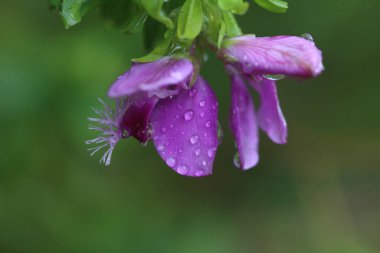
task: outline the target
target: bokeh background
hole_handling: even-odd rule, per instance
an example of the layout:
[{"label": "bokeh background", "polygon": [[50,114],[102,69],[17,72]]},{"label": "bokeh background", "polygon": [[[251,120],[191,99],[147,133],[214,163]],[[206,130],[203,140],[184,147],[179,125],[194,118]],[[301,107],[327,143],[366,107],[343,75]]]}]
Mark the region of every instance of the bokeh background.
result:
[{"label": "bokeh background", "polygon": [[286,15],[271,14],[252,4],[247,16],[238,18],[244,31],[262,36],[267,35],[311,33],[324,54],[325,73],[318,78],[306,81],[288,79],[280,82],[278,88],[283,110],[289,125],[289,144],[282,146],[273,145],[263,134],[260,145],[261,161],[257,167],[245,173],[235,169],[232,162],[234,147],[227,123],[229,100],[228,78],[222,71],[222,66],[212,55],[202,71],[217,93],[220,103],[220,119],[225,131],[225,139],[218,152],[213,176],[197,179],[179,176],[166,166],[150,144],[146,149],[131,138],[120,143],[114,153],[112,166],[106,168],[98,164],[98,159],[88,155],[84,141],[95,136],[87,128],[86,117],[91,115],[90,107],[98,104],[96,97],[104,97],[108,87],[130,64],[130,59],[144,54],[141,34],[126,36],[106,26],[96,14],[91,14],[77,26],[66,32],[57,13],[49,11],[45,1],[30,0],[19,1],[1,0],[0,7],[0,201],[0,253],[60,252],[103,253],[133,252],[176,253],[228,253],[232,252],[287,253],[369,253],[380,252],[380,155],[379,74],[380,36],[378,25],[379,1],[335,0],[289,0],[290,8]]}]

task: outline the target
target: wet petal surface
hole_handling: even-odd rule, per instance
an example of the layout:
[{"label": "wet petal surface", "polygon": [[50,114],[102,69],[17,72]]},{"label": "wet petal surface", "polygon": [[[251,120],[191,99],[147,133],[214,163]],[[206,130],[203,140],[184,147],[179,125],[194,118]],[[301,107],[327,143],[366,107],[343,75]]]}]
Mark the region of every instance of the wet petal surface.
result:
[{"label": "wet petal surface", "polygon": [[188,79],[193,70],[193,64],[187,59],[175,59],[168,56],[156,61],[148,63],[135,63],[126,73],[122,75],[113,83],[108,92],[109,97],[118,97],[131,95],[139,91],[149,91],[156,90],[163,87],[180,84]]},{"label": "wet petal surface", "polygon": [[240,67],[242,71],[248,74],[280,74],[307,78],[320,74],[323,69],[321,51],[315,46],[314,42],[308,40],[301,37],[293,36],[258,37],[251,35],[246,35],[229,39],[225,41],[224,46],[218,53],[225,60],[234,62]]},{"label": "wet petal surface", "polygon": [[277,90],[275,81],[270,80],[258,76],[249,80],[251,84],[257,91],[260,95],[260,106],[258,112],[258,119],[260,128],[267,133],[267,134],[272,141],[278,144],[285,144],[287,140],[287,124],[282,112],[277,94]]},{"label": "wet petal surface", "polygon": [[218,108],[216,96],[209,85],[201,78],[201,77],[200,76],[191,90],[183,90],[177,96],[160,100],[153,111],[151,118],[151,122],[154,128],[153,139],[154,144],[159,154],[166,164],[178,173],[182,175],[193,176],[198,177],[212,174],[213,164],[218,143],[218,131],[217,114]]},{"label": "wet petal surface", "polygon": [[242,79],[238,76],[231,76],[231,96],[230,119],[230,125],[237,147],[239,156],[236,157],[235,165],[244,170],[254,167],[259,162],[258,147],[259,139],[257,121],[254,109],[254,104],[246,86]]}]

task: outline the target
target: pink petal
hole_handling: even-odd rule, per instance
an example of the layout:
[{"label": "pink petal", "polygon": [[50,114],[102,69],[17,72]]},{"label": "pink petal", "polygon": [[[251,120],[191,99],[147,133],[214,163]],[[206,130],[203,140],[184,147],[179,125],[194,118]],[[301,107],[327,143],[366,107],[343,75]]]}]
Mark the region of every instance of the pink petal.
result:
[{"label": "pink petal", "polygon": [[275,82],[259,76],[255,76],[254,78],[250,78],[249,80],[251,84],[257,91],[260,95],[260,106],[258,112],[258,119],[260,128],[264,130],[272,141],[278,144],[285,144],[287,141],[287,124],[282,112],[277,94],[277,90]]},{"label": "pink petal", "polygon": [[242,36],[236,37],[227,40],[223,43],[224,47],[217,53],[228,62],[234,62],[240,66],[243,72],[250,74],[281,74],[306,78],[318,75],[323,71],[322,56],[321,51],[315,46],[314,42],[305,39],[301,37],[293,36],[258,37],[251,35],[246,35]]},{"label": "pink petal", "polygon": [[124,74],[118,78],[114,84],[109,88],[108,95],[113,98],[131,95],[139,91],[151,91],[156,90],[162,87],[166,87],[172,85],[177,85],[187,80],[190,76],[193,70],[193,64],[187,59],[177,59],[169,57],[165,57],[156,61],[148,63],[136,63]]},{"label": "pink petal", "polygon": [[151,122],[154,128],[153,139],[154,144],[159,154],[169,167],[173,168],[179,174],[190,176],[204,176],[212,174],[213,163],[218,143],[217,109],[218,109],[216,96],[209,85],[199,76],[193,88],[189,90],[182,90],[179,95],[172,98],[163,99],[158,102],[152,113]]},{"label": "pink petal", "polygon": [[230,125],[234,138],[235,138],[239,156],[239,167],[244,170],[254,167],[259,162],[258,147],[259,139],[257,121],[254,109],[254,104],[246,86],[243,81],[239,76],[231,76],[231,96],[230,119]]}]

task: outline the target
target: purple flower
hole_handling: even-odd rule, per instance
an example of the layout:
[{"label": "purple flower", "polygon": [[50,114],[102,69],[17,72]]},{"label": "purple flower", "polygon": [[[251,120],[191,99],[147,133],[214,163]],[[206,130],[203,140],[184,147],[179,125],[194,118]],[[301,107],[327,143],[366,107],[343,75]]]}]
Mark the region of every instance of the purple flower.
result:
[{"label": "purple flower", "polygon": [[189,60],[165,57],[155,62],[140,64],[135,64],[111,86],[108,93],[110,97],[119,99],[115,110],[104,104],[104,111],[94,110],[101,118],[89,118],[89,120],[99,124],[99,126],[90,126],[91,129],[100,131],[101,135],[97,138],[86,143],[91,144],[95,143],[100,145],[92,149],[92,154],[103,148],[109,147],[100,161],[109,166],[112,152],[117,142],[122,138],[132,136],[144,144],[152,138],[155,146],[159,154],[166,163],[170,167],[180,174],[191,176],[203,176],[211,174],[216,150],[218,144],[217,107],[216,97],[211,88],[200,76],[190,89],[189,84],[193,72],[193,65]]},{"label": "purple flower", "polygon": [[[110,87],[108,95],[117,101],[116,109],[112,109],[103,102],[104,111],[94,110],[100,118],[88,118],[98,125],[89,127],[102,133],[99,137],[85,143],[99,145],[91,149],[92,154],[103,148],[108,148],[100,161],[109,165],[113,149],[120,139],[132,136],[145,145],[151,138],[157,151],[166,164],[179,174],[196,177],[211,175],[218,143],[218,104],[214,92],[204,79],[198,76],[191,88],[190,84],[195,72],[192,62],[186,58],[165,57],[153,62],[135,64]],[[235,165],[244,170],[254,167],[259,162],[258,147],[259,139],[258,134],[259,128],[265,131],[272,141],[279,144],[287,143],[287,126],[279,104],[274,75],[283,75],[307,78],[318,75],[323,69],[321,53],[315,46],[313,42],[299,37],[285,36],[266,38],[257,38],[251,35],[231,38],[224,41],[217,54],[224,61],[231,80],[231,94],[230,125],[235,139],[238,152],[234,159]],[[246,86],[245,80],[260,94],[260,107],[255,110],[253,101]]]},{"label": "purple flower", "polygon": [[[230,126],[236,141],[238,154],[235,160],[238,167],[245,170],[255,166],[259,160],[258,149],[258,127],[265,131],[271,140],[278,144],[282,144],[286,143],[287,137],[287,124],[280,108],[275,81],[279,77],[274,75],[282,75],[306,78],[312,77],[320,74],[323,69],[321,52],[313,42],[300,37],[290,36],[263,37],[259,38],[252,35],[246,35],[232,38],[225,40],[221,48],[218,52],[218,56],[226,63],[226,68],[230,75],[231,82],[232,98],[230,113]],[[252,87],[260,94],[260,108],[255,112],[253,102],[244,83],[243,79],[247,80]]]}]

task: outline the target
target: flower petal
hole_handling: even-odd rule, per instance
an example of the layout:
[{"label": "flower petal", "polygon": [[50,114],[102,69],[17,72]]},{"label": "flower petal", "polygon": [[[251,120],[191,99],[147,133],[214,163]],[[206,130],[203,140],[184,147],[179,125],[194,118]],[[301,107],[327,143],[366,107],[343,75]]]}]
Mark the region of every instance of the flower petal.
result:
[{"label": "flower petal", "polygon": [[240,160],[238,164],[241,169],[246,170],[255,166],[259,162],[258,147],[259,139],[257,121],[254,109],[254,104],[246,86],[243,81],[238,75],[230,76],[231,80],[231,96],[230,119],[230,124],[236,143]]},{"label": "flower petal", "polygon": [[323,71],[322,56],[321,51],[315,46],[314,42],[305,39],[301,37],[292,36],[258,37],[251,35],[245,35],[225,40],[223,44],[223,48],[218,52],[219,56],[228,61],[237,63],[241,68],[242,71],[248,74],[281,74],[306,78],[318,75]]},{"label": "flower petal", "polygon": [[155,105],[157,104],[158,98],[154,96],[152,97],[148,97],[144,94],[140,93],[129,97],[125,108],[125,112],[122,116],[119,122],[119,126],[120,128],[128,131],[128,135],[134,137],[142,143],[145,144],[151,137],[151,130],[149,124],[150,116]]},{"label": "flower petal", "polygon": [[287,124],[282,112],[277,94],[276,82],[259,76],[256,76],[248,81],[251,83],[251,84],[257,91],[260,95],[260,106],[258,112],[258,120],[260,128],[264,130],[272,141],[278,144],[285,144],[287,141]]},{"label": "flower petal", "polygon": [[211,174],[216,150],[218,144],[217,101],[216,97],[210,86],[199,76],[192,89],[186,90],[182,90],[177,96],[160,100],[153,111],[151,118],[151,122],[154,128],[153,139],[154,144],[159,154],[169,167],[173,168],[179,174],[190,176],[205,176]]},{"label": "flower petal", "polygon": [[157,61],[146,63],[134,63],[128,72],[119,77],[115,83],[109,88],[108,95],[111,97],[118,97],[130,95],[140,91],[149,91],[156,90],[159,88],[167,86],[180,84],[188,79],[193,70],[193,64],[187,59],[177,59],[169,57],[164,57]]}]

